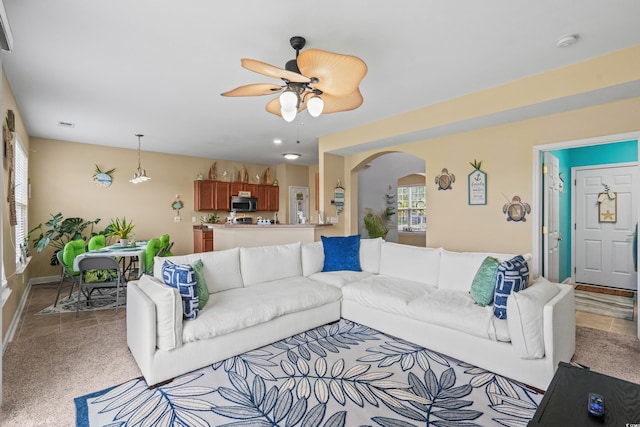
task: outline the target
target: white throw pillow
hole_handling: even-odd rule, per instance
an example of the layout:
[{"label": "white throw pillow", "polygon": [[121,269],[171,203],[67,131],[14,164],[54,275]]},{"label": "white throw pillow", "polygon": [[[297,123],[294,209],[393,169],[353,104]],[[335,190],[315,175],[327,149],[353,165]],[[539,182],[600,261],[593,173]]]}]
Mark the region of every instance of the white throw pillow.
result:
[{"label": "white throw pillow", "polygon": [[526,359],[542,358],[545,354],[543,324],[543,311],[545,304],[553,298],[559,291],[559,287],[540,276],[528,287],[518,292],[511,294],[507,300],[507,320],[513,348],[520,357]]},{"label": "white throw pillow", "polygon": [[375,274],[380,274],[381,247],[383,242],[383,238],[367,239],[361,238],[360,242],[359,255],[360,264],[362,271],[363,271]]},{"label": "white throw pillow", "polygon": [[158,349],[169,351],[181,346],[182,342],[182,300],[178,290],[166,285],[161,281],[149,275],[144,274],[138,281],[138,286],[152,301],[155,305],[156,309],[156,345]]},{"label": "white throw pillow", "polygon": [[441,252],[441,248],[431,248],[419,247],[387,242],[381,244],[380,274],[404,279],[429,285],[436,286],[438,282],[439,269]]},{"label": "white throw pillow", "polygon": [[301,248],[302,266],[303,276],[307,277],[311,275],[322,271],[324,264],[324,253],[322,241],[315,241],[317,242],[302,243]]},{"label": "white throw pillow", "polygon": [[264,246],[248,248],[240,248],[240,265],[244,286],[251,286],[260,283],[296,276],[302,276],[301,247],[299,241],[298,243],[269,246]]}]

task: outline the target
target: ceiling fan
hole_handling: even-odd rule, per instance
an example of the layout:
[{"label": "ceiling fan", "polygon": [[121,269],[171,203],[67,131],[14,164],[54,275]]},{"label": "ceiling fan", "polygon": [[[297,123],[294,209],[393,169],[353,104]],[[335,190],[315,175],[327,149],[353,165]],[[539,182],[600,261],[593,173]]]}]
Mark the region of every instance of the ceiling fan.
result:
[{"label": "ceiling fan", "polygon": [[359,89],[359,84],[367,73],[367,66],[361,59],[354,56],[333,53],[316,49],[310,49],[300,52],[306,43],[305,37],[295,36],[290,39],[290,44],[296,52],[296,58],[287,62],[284,69],[257,60],[245,58],[240,59],[242,67],[260,74],[282,80],[284,84],[280,85],[276,84],[262,83],[244,85],[221,94],[223,96],[253,96],[281,94],[267,103],[266,110],[273,114],[281,116],[288,122],[293,121],[298,113],[306,108],[313,117],[325,114],[356,109],[362,104],[363,99]]}]

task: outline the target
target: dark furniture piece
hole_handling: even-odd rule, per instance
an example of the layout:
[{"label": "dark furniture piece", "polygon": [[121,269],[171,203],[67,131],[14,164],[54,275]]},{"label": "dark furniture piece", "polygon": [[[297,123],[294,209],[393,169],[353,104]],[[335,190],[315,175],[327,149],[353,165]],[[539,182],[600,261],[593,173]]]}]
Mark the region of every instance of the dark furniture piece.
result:
[{"label": "dark furniture piece", "polygon": [[[532,427],[537,426],[623,426],[640,424],[640,385],[571,365],[560,361],[557,371],[534,416],[528,425]],[[588,395],[591,391],[604,396],[605,414],[603,418],[597,418],[590,415],[587,410]],[[617,363],[614,359],[610,363]]]}]

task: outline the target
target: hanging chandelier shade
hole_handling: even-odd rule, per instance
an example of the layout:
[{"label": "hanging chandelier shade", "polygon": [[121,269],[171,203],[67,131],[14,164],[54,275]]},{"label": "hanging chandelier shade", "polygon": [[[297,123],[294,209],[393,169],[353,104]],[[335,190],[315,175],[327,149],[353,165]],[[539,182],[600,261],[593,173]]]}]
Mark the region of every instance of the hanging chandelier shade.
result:
[{"label": "hanging chandelier shade", "polygon": [[138,138],[138,165],[137,169],[134,173],[134,177],[128,181],[135,184],[141,183],[152,179],[146,174],[146,170],[141,168],[141,138],[145,135],[139,134],[135,134]]},{"label": "hanging chandelier shade", "polygon": [[359,90],[360,83],[368,71],[365,63],[358,57],[334,53],[312,48],[300,53],[306,42],[303,37],[295,36],[290,39],[291,46],[296,50],[296,59],[287,62],[285,69],[276,67],[257,60],[245,58],[241,60],[242,67],[254,72],[284,81],[284,85],[262,83],[245,85],[223,93],[222,96],[235,97],[273,95],[279,95],[267,103],[266,110],[271,113],[282,117],[289,122],[293,121],[297,114],[306,109],[313,118],[325,114],[356,109],[363,103],[363,98]]}]

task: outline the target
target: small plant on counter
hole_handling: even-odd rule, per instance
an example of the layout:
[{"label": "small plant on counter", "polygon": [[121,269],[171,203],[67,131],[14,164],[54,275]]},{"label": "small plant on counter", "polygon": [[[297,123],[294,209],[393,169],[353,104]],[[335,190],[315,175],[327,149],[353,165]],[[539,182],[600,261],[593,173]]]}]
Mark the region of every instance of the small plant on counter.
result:
[{"label": "small plant on counter", "polygon": [[219,215],[215,212],[214,213],[208,214],[201,217],[201,219],[202,223],[213,224],[219,223],[220,221]]}]

